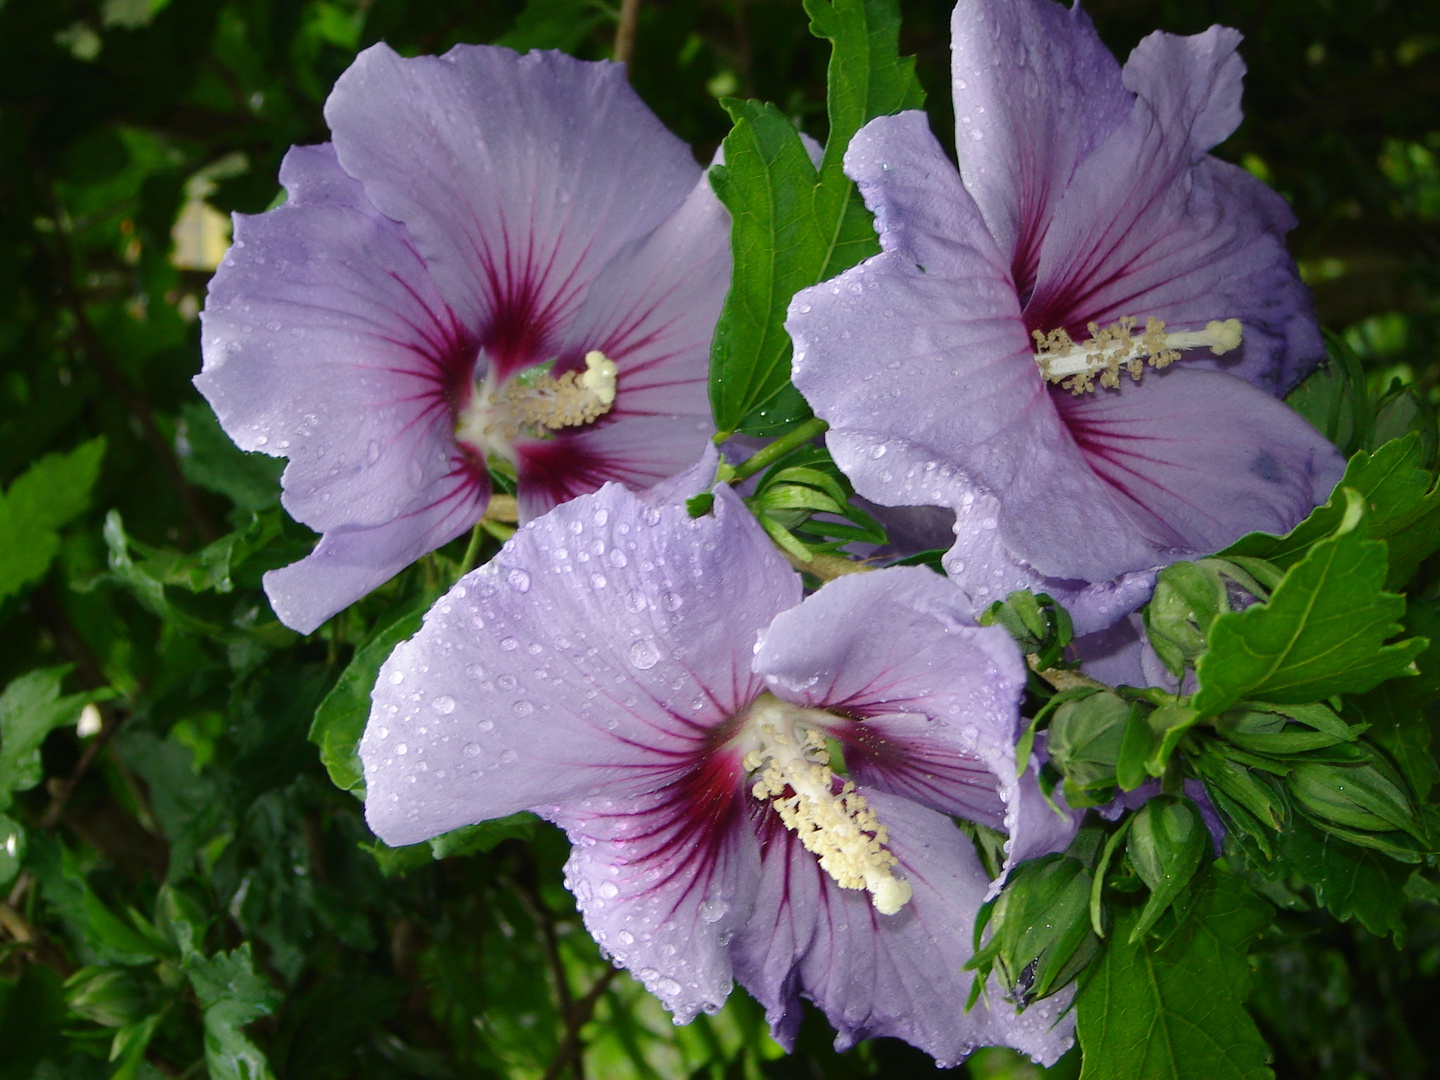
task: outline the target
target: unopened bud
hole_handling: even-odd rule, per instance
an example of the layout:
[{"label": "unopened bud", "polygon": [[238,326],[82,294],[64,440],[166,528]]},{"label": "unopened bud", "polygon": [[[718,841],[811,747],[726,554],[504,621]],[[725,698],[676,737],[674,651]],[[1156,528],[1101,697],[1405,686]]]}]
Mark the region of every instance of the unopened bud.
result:
[{"label": "unopened bud", "polygon": [[[978,971],[969,1004],[974,1005],[992,971],[996,973],[1006,998],[1020,1010],[1062,988],[1079,975],[1098,951],[1099,942],[1090,924],[1089,905],[1092,880],[1081,861],[1054,853],[1018,866],[1000,896],[982,908],[975,929],[976,953],[965,967]],[[992,930],[989,940],[982,946],[980,941],[987,926]]]},{"label": "unopened bud", "polygon": [[1160,916],[1181,894],[1200,865],[1209,841],[1209,833],[1197,807],[1188,798],[1160,795],[1150,800],[1137,811],[1132,821],[1127,838],[1127,855],[1137,874],[1152,893],[1131,936],[1131,943],[1138,941]]},{"label": "unopened bud", "polygon": [[1299,761],[1285,779],[1298,806],[1314,821],[1323,827],[1328,823],[1363,832],[1404,831],[1424,841],[1423,830],[1415,815],[1413,803],[1402,780],[1373,758],[1355,763],[1316,761]]},{"label": "unopened bud", "polygon": [[119,1028],[146,1015],[151,1003],[151,995],[145,983],[131,972],[117,968],[90,968],[82,969],[67,981],[67,1004],[73,1012],[104,1027]]},{"label": "unopened bud", "polygon": [[1098,692],[1066,701],[1057,708],[1050,723],[1046,745],[1053,764],[1065,776],[1064,795],[1070,806],[1077,809],[1106,803],[1113,797],[1117,764],[1125,731],[1133,706],[1112,692]]}]

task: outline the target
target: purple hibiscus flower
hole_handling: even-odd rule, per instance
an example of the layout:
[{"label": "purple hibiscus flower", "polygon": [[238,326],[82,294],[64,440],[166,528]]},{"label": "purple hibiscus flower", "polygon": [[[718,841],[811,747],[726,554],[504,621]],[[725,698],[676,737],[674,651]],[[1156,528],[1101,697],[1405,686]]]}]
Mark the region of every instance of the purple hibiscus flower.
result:
[{"label": "purple hibiscus flower", "polygon": [[[736,978],[763,1003],[777,1040],[792,1045],[805,997],[820,1006],[838,1031],[837,1046],[878,1035],[899,1036],[947,1063],[979,1045],[1005,1044],[1052,1062],[1070,1042],[1071,1021],[1056,1021],[1062,1001],[1041,1002],[1019,1016],[1006,1004],[965,1014],[972,922],[989,885],[970,842],[947,814],[1010,831],[1010,861],[1064,846],[1074,826],[1044,805],[1031,779],[1016,779],[1014,745],[1025,667],[1011,639],[994,628],[975,627],[955,586],[925,569],[899,568],[842,578],[802,602],[800,582],[735,495],[721,487],[712,515],[692,520],[683,504],[608,484],[523,527],[492,562],[468,575],[431,610],[418,636],[398,648],[381,671],[360,752],[365,765],[367,819],[388,844],[412,843],[465,824],[530,809],[565,829],[574,845],[565,873],[588,928],[606,953],[643,982],[681,1022],[720,1008]],[[837,749],[849,770],[836,775]]]},{"label": "purple hibiscus flower", "polygon": [[829,447],[860,493],[881,504],[945,506],[958,514],[947,570],[979,607],[1022,586],[1049,592],[1070,605],[1080,632],[1102,628],[1146,597],[1156,567],[1193,553],[1213,551],[1252,529],[1283,533],[1323,498],[1343,470],[1334,448],[1274,397],[1287,391],[1324,356],[1308,297],[1281,242],[1294,220],[1284,201],[1245,172],[1206,153],[1239,124],[1242,63],[1235,52],[1239,33],[1218,27],[1190,38],[1154,33],[1138,46],[1123,69],[1104,48],[1085,13],[1044,0],[962,0],[952,17],[959,173],[916,112],[874,120],[854,138],[844,162],[875,215],[883,252],[840,277],[796,294],[787,326],[796,343],[794,382],[830,426]]},{"label": "purple hibiscus flower", "polygon": [[240,448],[289,457],[283,480],[285,509],[323,535],[313,555],[266,576],[265,589],[283,622],[305,633],[479,520],[491,495],[490,466],[515,474],[522,521],[611,479],[640,487],[672,475],[693,461],[712,431],[706,395],[709,342],[729,278],[728,218],[685,145],[668,132],[630,89],[620,64],[582,62],[560,54],[460,46],[441,57],[401,58],[383,44],[366,50],[337,82],[324,108],[334,142],[292,149],[281,166],[288,202],[258,217],[237,216],[235,244],[211,284],[203,319],[204,371],[194,380]]}]

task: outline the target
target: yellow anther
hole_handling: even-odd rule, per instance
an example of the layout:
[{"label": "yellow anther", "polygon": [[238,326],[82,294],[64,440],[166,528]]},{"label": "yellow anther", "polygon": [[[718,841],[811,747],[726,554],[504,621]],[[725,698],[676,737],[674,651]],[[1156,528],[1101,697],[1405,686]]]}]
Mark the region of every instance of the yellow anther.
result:
[{"label": "yellow anther", "polygon": [[579,382],[584,389],[591,392],[598,403],[607,408],[613,403],[615,397],[617,369],[616,364],[598,350],[591,350],[584,355],[587,369],[580,377]]},{"label": "yellow anther", "polygon": [[1137,319],[1124,317],[1107,327],[1101,327],[1095,322],[1088,323],[1089,339],[1080,344],[1075,344],[1063,328],[1047,332],[1033,331],[1036,363],[1045,379],[1062,385],[1077,395],[1094,389],[1097,375],[1102,387],[1118,388],[1121,367],[1137,382],[1147,364],[1161,369],[1178,359],[1182,350],[1208,346],[1213,354],[1220,355],[1239,347],[1242,337],[1242,326],[1238,319],[1210,321],[1203,331],[1167,333],[1163,320],[1148,318],[1142,331],[1136,332]]},{"label": "yellow anther", "polygon": [[534,369],[497,387],[489,378],[476,388],[471,402],[457,418],[456,439],[483,452],[514,460],[513,442],[523,433],[543,437],[550,432],[590,423],[609,412],[616,398],[617,366],[598,349],[585,354],[586,369],[582,372],[569,371],[557,378]]},{"label": "yellow anther", "polygon": [[841,781],[829,767],[824,734],[804,720],[818,715],[766,695],[751,706],[748,736],[756,745],[744,755],[743,765],[752,776],[752,795],[758,800],[771,802],[784,825],[796,834],[804,847],[817,856],[819,866],[843,888],[869,890],[876,910],[885,915],[895,914],[911,899],[911,886],[892,872],[899,860],[886,848],[889,833],[851,781]]}]

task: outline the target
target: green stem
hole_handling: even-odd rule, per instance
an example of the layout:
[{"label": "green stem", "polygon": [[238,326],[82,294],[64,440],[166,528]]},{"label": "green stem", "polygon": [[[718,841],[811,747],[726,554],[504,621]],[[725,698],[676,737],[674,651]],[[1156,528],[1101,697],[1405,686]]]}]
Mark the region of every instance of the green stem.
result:
[{"label": "green stem", "polygon": [[766,468],[796,448],[808,442],[828,429],[828,423],[818,418],[812,418],[796,428],[772,442],[735,468],[732,481],[742,480]]},{"label": "green stem", "polygon": [[482,540],[487,533],[483,527],[483,517],[481,521],[477,521],[472,530],[467,546],[460,563],[460,571],[458,576],[462,576],[472,568]]}]

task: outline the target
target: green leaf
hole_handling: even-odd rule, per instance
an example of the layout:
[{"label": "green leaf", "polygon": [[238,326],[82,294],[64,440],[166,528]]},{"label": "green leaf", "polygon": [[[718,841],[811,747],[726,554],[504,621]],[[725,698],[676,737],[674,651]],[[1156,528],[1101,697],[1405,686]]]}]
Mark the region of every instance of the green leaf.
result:
[{"label": "green leaf", "polygon": [[1370,540],[1387,540],[1389,564],[1387,586],[1394,588],[1409,580],[1423,559],[1440,547],[1440,483],[1425,467],[1426,449],[1420,434],[1414,432],[1381,446],[1372,454],[1360,449],[1349,460],[1345,474],[1327,501],[1281,539],[1265,533],[1250,533],[1225,549],[1224,555],[1259,557],[1285,568],[1299,561],[1317,543],[1334,533],[1344,520],[1348,504],[1345,489],[1353,489],[1363,497],[1366,508],[1366,529]]},{"label": "green leaf", "polygon": [[1124,792],[1134,791],[1152,777],[1147,765],[1159,750],[1154,731],[1147,721],[1147,710],[1142,704],[1134,703],[1125,726],[1116,762],[1115,773],[1117,783]]},{"label": "green leaf", "polygon": [[436,597],[435,592],[426,592],[412,600],[405,611],[393,621],[375,631],[367,642],[359,648],[337,681],[316,709],[309,734],[310,741],[320,747],[320,755],[333,783],[342,790],[353,791],[363,784],[363,769],[357,751],[370,712],[370,696],[379,670],[396,645],[414,635],[421,625],[422,616]]},{"label": "green leaf", "polygon": [[752,102],[725,102],[735,126],[724,142],[725,163],[710,169],[711,186],[731,213],[734,273],[712,346],[710,394],[716,423],[721,430],[776,435],[808,417],[808,406],[789,383],[791,345],[782,325],[793,293],[835,275],[879,250],[869,214],[842,168],[843,153],[854,134],[868,119],[923,106],[923,94],[915,77],[913,60],[898,57],[899,11],[894,0],[806,0],[812,32],[833,42],[829,71],[829,139],[817,168],[792,123],[773,106]]},{"label": "green leaf", "polygon": [[1204,716],[1216,715],[1243,698],[1280,703],[1308,703],[1340,693],[1366,691],[1383,681],[1405,673],[1426,643],[1422,638],[1385,645],[1399,631],[1404,599],[1384,591],[1386,556],[1384,544],[1364,538],[1362,496],[1350,490],[1346,515],[1330,538],[1315,543],[1303,560],[1291,568],[1267,603],[1219,616],[1210,630],[1209,649],[1197,665],[1200,688],[1191,703]]},{"label": "green leaf", "polygon": [[58,530],[86,509],[92,489],[98,477],[105,446],[104,438],[96,438],[67,453],[47,454],[18,477],[0,498],[0,600],[19,592],[43,576],[60,547]]},{"label": "green leaf", "polygon": [[1352,349],[1337,335],[1326,332],[1327,361],[1287,396],[1286,402],[1317,429],[1344,454],[1348,454],[1368,443],[1372,424],[1372,411],[1363,367]]},{"label": "green leaf", "polygon": [[39,749],[50,731],[76,722],[83,707],[88,703],[110,696],[108,690],[61,696],[61,685],[69,666],[34,670],[12,681],[0,696],[0,811],[9,808],[14,792],[27,790],[39,784],[43,776]]},{"label": "green leaf", "polygon": [[63,1030],[68,1019],[60,977],[43,963],[22,964],[19,980],[12,985],[0,980],[0,1048],[0,1080],[32,1080],[41,1074],[37,1068],[45,1058],[64,1055],[66,1044]]},{"label": "green leaf", "polygon": [[242,509],[258,511],[278,505],[280,494],[280,476],[286,465],[285,459],[240,450],[222,430],[210,407],[198,402],[189,402],[181,408],[176,440],[177,452],[184,476],[190,483],[225,496]]},{"label": "green leaf", "polygon": [[211,1080],[269,1080],[273,1075],[264,1054],[243,1032],[245,1026],[275,1010],[283,998],[266,979],[255,971],[250,946],[246,943],[230,953],[219,953],[207,959],[194,958],[185,965],[186,973],[204,1011],[204,1039],[206,1064]]},{"label": "green leaf", "polygon": [[441,859],[487,852],[507,839],[531,840],[540,819],[527,812],[520,813],[455,829],[427,841],[395,848],[378,841],[367,847],[374,856],[383,874],[387,876],[403,875]]},{"label": "green leaf", "polygon": [[513,839],[530,840],[540,819],[526,811],[502,818],[486,821],[453,830],[427,841],[434,859],[468,856],[472,854],[488,852],[504,840]]},{"label": "green leaf", "polygon": [[517,18],[513,28],[493,43],[524,53],[534,49],[556,49],[572,53],[593,30],[611,18],[607,9],[591,0],[527,0],[524,9]]},{"label": "green leaf", "polygon": [[1278,837],[1279,853],[1291,870],[1311,886],[1317,901],[1339,920],[1357,920],[1368,930],[1380,936],[1404,934],[1404,885],[1413,868],[1398,862],[1379,851],[1356,846],[1300,820],[1296,821]]},{"label": "green leaf", "polygon": [[1196,889],[1193,903],[1173,935],[1157,948],[1153,942],[1129,940],[1139,917],[1134,910],[1118,913],[1111,941],[1076,1000],[1079,1039],[1083,1050],[1082,1080],[1268,1080],[1273,1075],[1266,1065],[1268,1050],[1243,1004],[1252,979],[1245,949],[1270,921],[1272,910],[1229,875],[1213,870]]},{"label": "green leaf", "polygon": [[92,888],[74,852],[51,833],[36,832],[31,837],[27,869],[34,874],[44,897],[55,913],[61,917],[85,960],[93,962],[134,966],[149,963],[171,952],[168,942],[131,913],[130,922],[114,913]]}]

